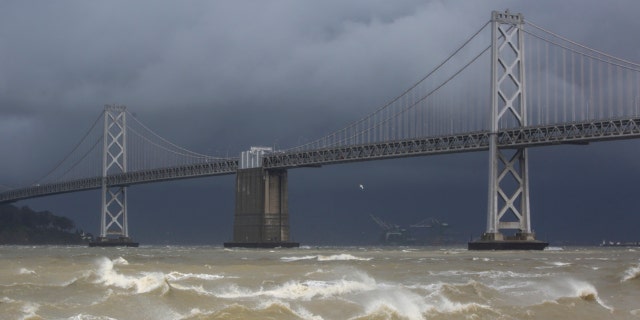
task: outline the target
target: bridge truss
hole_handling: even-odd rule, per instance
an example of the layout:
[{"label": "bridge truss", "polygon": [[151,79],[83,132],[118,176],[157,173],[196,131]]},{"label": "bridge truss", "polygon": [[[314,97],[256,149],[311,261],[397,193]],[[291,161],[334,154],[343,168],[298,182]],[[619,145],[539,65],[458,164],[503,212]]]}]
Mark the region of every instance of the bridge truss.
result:
[{"label": "bridge truss", "polygon": [[[597,141],[640,138],[640,65],[604,53],[573,42],[525,20],[521,14],[494,11],[490,20],[423,78],[389,102],[364,117],[321,138],[293,148],[261,155],[258,165],[265,169],[284,169],[384,159],[489,150],[489,190],[485,239],[501,240],[501,229],[517,229],[520,239],[533,239],[529,208],[528,148],[561,144],[584,144]],[[96,123],[68,156],[43,178],[27,187],[0,192],[0,203],[56,194],[102,188],[101,236],[128,237],[127,216],[127,186],[138,184],[236,173],[240,166],[239,158],[215,157],[192,152],[165,140],[145,126],[122,106],[106,106],[103,131],[97,134]],[[482,32],[490,28],[490,46]]]}]

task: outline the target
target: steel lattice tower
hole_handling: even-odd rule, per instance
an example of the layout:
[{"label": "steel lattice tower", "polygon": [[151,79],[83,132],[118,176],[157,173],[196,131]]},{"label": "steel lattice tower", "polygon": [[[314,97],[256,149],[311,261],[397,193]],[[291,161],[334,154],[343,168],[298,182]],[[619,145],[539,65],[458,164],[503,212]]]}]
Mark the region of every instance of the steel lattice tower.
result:
[{"label": "steel lattice tower", "polygon": [[489,177],[489,194],[487,222],[487,228],[482,240],[504,240],[501,229],[518,229],[514,240],[534,240],[530,222],[528,163],[527,149],[523,147],[515,149],[498,149],[498,134],[499,130],[510,127],[527,127],[523,29],[524,19],[522,14],[515,14],[493,11],[492,16],[491,105]]},{"label": "steel lattice tower", "polygon": [[126,125],[126,106],[106,105],[104,112],[103,160],[101,225],[100,238],[105,239],[109,236],[116,236],[122,239],[128,238],[127,213],[127,191],[125,186],[113,187],[107,185],[107,175],[118,173],[127,173],[127,168]]}]

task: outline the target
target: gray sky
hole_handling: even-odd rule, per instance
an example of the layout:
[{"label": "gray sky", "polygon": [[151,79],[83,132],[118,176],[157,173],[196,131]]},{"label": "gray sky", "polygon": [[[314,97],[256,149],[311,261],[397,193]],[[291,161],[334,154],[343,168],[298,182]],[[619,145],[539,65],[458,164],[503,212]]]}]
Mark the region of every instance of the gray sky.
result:
[{"label": "gray sky", "polygon": [[[203,153],[237,154],[252,145],[290,146],[328,134],[375,109],[416,81],[491,17],[492,9],[524,13],[525,18],[574,40],[632,61],[640,61],[639,1],[378,1],[103,1],[0,1],[0,144],[4,151],[0,161],[0,185],[26,185],[53,167],[77,142],[106,104],[124,104],[157,133],[179,145]],[[485,228],[488,153],[476,153],[370,162],[290,171],[290,211],[294,240],[313,244],[374,242],[379,231],[368,215],[374,214],[396,223],[409,224],[431,216],[451,221],[460,237],[478,236]],[[603,237],[636,241],[640,217],[635,209],[638,192],[634,183],[640,175],[638,141],[624,141],[589,145],[533,149],[530,154],[532,220],[538,235],[552,241],[600,241]],[[130,229],[135,238],[146,243],[220,243],[231,238],[234,178],[230,176],[131,187],[129,191]],[[24,201],[18,203],[72,217],[80,227],[98,233],[100,200],[99,192],[85,192]],[[358,190],[361,183],[367,186],[366,193]]]}]

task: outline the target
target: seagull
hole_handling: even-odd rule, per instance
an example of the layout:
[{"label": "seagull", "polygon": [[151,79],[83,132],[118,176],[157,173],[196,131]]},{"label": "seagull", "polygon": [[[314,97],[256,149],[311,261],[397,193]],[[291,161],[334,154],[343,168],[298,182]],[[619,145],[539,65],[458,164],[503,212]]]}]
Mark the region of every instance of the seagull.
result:
[{"label": "seagull", "polygon": [[364,188],[363,184],[360,184],[359,186],[361,190],[364,190]]}]

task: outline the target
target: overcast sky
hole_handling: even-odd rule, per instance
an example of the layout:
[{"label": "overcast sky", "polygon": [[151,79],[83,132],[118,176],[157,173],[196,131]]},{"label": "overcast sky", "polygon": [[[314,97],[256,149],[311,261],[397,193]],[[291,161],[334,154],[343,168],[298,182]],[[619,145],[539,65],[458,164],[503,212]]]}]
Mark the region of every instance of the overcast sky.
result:
[{"label": "overcast sky", "polygon": [[[632,61],[640,61],[640,1],[376,1],[0,1],[0,147],[0,185],[21,186],[40,177],[69,152],[107,103],[124,104],[157,133],[181,146],[203,153],[237,154],[253,145],[290,146],[325,135],[372,111],[414,83],[488,20],[493,9],[524,13],[525,18],[576,41]],[[410,224],[431,216],[449,221],[460,238],[479,235],[485,230],[488,153],[475,153],[369,162],[289,171],[289,205],[293,239],[307,244],[374,243],[380,231],[369,217],[370,213],[399,224]],[[640,140],[532,149],[530,155],[532,222],[539,237],[558,243],[608,239],[639,240],[640,214],[637,210]],[[129,192],[130,233],[142,243],[189,243],[218,244],[231,239],[234,198],[234,176],[226,176],[130,187]],[[33,199],[17,203],[71,217],[80,227],[98,234],[100,195],[95,191]]]}]

